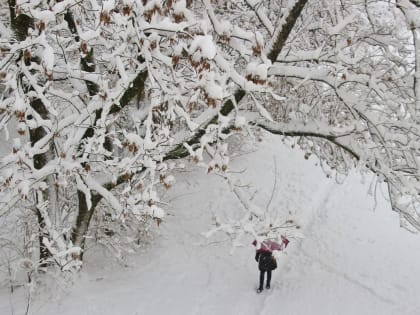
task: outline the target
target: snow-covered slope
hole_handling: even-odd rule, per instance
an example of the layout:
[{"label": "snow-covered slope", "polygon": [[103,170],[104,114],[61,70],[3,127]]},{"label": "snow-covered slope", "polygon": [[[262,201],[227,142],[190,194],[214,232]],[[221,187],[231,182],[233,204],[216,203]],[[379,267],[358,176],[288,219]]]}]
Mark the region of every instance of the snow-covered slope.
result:
[{"label": "snow-covered slope", "polygon": [[[60,294],[41,294],[31,303],[30,314],[84,314],[193,315],[236,314],[240,315],[357,314],[420,314],[420,301],[417,296],[420,288],[420,237],[398,227],[398,215],[393,213],[379,190],[376,200],[368,194],[373,176],[362,177],[352,174],[341,186],[325,176],[314,159],[304,160],[302,152],[282,145],[278,138],[268,137],[259,144],[260,150],[237,156],[230,166],[231,170],[241,172],[233,175],[258,191],[254,197],[254,202],[264,207],[271,196],[274,178],[274,158],[277,166],[276,188],[271,205],[281,213],[291,213],[301,226],[300,237],[292,238],[289,247],[279,257],[279,268],[274,271],[272,289],[259,294],[255,292],[258,274],[251,236],[244,238],[242,247],[236,247],[232,255],[232,242],[227,234],[219,234],[206,240],[201,234],[212,228],[214,213],[222,219],[240,210],[240,204],[223,179],[216,175],[208,175],[201,169],[179,174],[177,184],[164,196],[172,205],[152,247],[129,258],[125,267],[106,261],[98,261],[88,255],[84,271],[72,287],[62,290]],[[18,294],[9,301],[8,292],[1,290],[0,314],[10,314],[12,304],[16,314],[23,314],[26,302],[18,299]]]}]

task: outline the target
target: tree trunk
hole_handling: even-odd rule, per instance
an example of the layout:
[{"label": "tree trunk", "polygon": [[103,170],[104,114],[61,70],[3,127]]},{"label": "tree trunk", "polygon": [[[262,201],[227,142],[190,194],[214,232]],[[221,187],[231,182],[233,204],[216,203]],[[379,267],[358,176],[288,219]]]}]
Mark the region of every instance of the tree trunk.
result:
[{"label": "tree trunk", "polygon": [[[39,247],[40,267],[47,267],[49,261],[51,257],[51,253],[49,251],[43,244],[43,238],[48,237],[49,233],[46,229],[45,221],[40,211],[35,206],[35,210],[37,218],[39,231]],[[54,181],[52,175],[46,179],[48,189],[42,192],[43,196],[43,200],[49,201],[49,214],[52,222],[55,224],[57,215],[55,207],[56,203],[52,197],[54,186]],[[35,170],[36,169],[41,169],[48,163],[48,154],[53,153],[53,146],[50,141],[49,149],[46,153],[34,155],[33,160]],[[29,130],[31,145],[33,146],[47,134],[42,127],[34,128]],[[31,102],[31,105],[43,119],[48,118],[48,113],[44,105],[39,99],[36,99]],[[36,204],[40,201],[36,198]]]},{"label": "tree trunk", "polygon": [[73,245],[81,248],[79,259],[83,261],[83,251],[85,247],[85,242],[87,233],[88,233],[90,222],[94,213],[96,206],[101,199],[99,195],[92,195],[92,205],[89,210],[86,200],[86,195],[78,189],[77,193],[78,197],[78,215],[76,221],[75,227],[73,228],[72,235],[72,239]]},{"label": "tree trunk", "polygon": [[[24,41],[27,36],[29,27],[33,27],[34,22],[32,18],[23,14],[16,15],[15,6],[17,1],[13,0],[8,0],[12,28],[18,41]],[[51,254],[43,244],[43,238],[48,237],[48,233],[45,229],[45,221],[40,211],[36,208],[35,212],[37,219],[39,231],[38,240],[39,238],[39,253],[40,267],[46,267],[51,256]],[[41,169],[48,163],[48,154],[53,153],[52,143],[50,143],[50,149],[45,153],[34,155],[33,160],[35,170],[36,169]],[[40,99],[36,98],[30,102],[30,106],[44,119],[48,119],[49,113],[45,106]],[[47,134],[43,127],[37,127],[39,128],[30,129],[29,134],[31,145],[33,146]],[[50,189],[44,192],[43,191],[44,200],[49,200]],[[39,60],[34,59],[27,62],[29,66],[32,61],[40,63]],[[33,87],[29,87],[26,92],[33,91]],[[49,184],[51,185],[52,180],[48,180]],[[33,117],[28,116],[27,119],[31,119]],[[50,204],[51,208],[55,205]],[[51,209],[50,213],[54,211]]]},{"label": "tree trunk", "polygon": [[[94,213],[96,206],[102,198],[100,195],[92,194],[92,205],[90,209],[88,208],[85,194],[79,190],[77,191],[78,201],[78,213],[75,225],[72,234],[72,241],[74,245],[81,248],[80,260],[83,260],[83,253],[85,246],[85,237],[88,232],[91,219]],[[147,71],[139,73],[132,83],[131,87],[127,89],[120,99],[119,106],[115,106],[111,107],[110,113],[115,113],[119,111],[124,107],[136,96],[142,93],[145,87],[145,81],[147,77]],[[93,50],[91,50],[87,57],[91,58],[91,61],[82,58],[82,62],[81,62],[83,70],[90,72],[95,71],[95,66],[88,68],[87,66],[92,64],[93,60]],[[90,96],[95,95],[99,90],[97,86],[88,84],[87,85]],[[112,140],[105,136],[104,148],[111,152],[112,149]],[[94,136],[94,131],[93,126],[86,129],[83,139]],[[101,116],[101,109],[96,112],[94,124]]]}]

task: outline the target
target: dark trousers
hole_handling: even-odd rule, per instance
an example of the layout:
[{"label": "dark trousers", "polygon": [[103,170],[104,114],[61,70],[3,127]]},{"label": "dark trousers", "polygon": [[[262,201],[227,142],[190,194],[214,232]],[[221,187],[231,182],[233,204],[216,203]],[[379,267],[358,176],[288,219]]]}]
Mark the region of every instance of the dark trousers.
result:
[{"label": "dark trousers", "polygon": [[260,270],[260,274],[259,289],[262,290],[263,288],[265,273],[266,271],[267,273],[267,280],[266,285],[269,286],[270,286],[271,278],[272,271],[270,270]]}]

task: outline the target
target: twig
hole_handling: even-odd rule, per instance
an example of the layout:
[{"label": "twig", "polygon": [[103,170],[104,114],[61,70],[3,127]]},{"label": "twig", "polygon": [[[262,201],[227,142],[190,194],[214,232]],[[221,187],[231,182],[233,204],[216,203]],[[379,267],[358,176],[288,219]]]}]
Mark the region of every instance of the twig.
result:
[{"label": "twig", "polygon": [[275,191],[276,191],[277,181],[277,165],[276,160],[274,155],[273,154],[274,166],[274,175],[275,175],[274,179],[274,183],[270,198],[268,202],[266,207],[266,211],[270,210],[269,209],[269,207],[273,199]]},{"label": "twig", "polygon": [[29,313],[30,306],[31,294],[30,288],[28,288],[28,294],[27,305],[25,313],[25,315],[28,315]]}]

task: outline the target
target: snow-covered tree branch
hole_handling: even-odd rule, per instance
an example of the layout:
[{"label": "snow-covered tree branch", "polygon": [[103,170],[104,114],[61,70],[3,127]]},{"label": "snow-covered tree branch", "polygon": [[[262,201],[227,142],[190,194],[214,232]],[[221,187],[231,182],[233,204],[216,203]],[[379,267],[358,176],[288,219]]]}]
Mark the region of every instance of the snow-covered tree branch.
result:
[{"label": "snow-covered tree branch", "polygon": [[124,224],[126,219],[142,221],[145,217],[160,223],[165,213],[160,207],[159,191],[174,185],[172,170],[182,166],[178,159],[189,157],[212,168],[227,169],[229,160],[227,140],[231,134],[261,128],[281,136],[299,137],[302,150],[316,155],[338,173],[345,174],[352,168],[372,171],[388,184],[393,209],[400,212],[403,224],[419,229],[418,205],[419,179],[419,116],[420,100],[419,9],[415,1],[382,2],[344,1],[203,0],[199,1],[172,0],[40,1],[34,2],[9,0],[0,7],[5,22],[0,22],[0,130],[11,149],[4,153],[0,166],[0,216],[25,208],[32,208],[38,224],[39,262],[56,262],[62,269],[79,267],[92,220],[106,218]]}]

